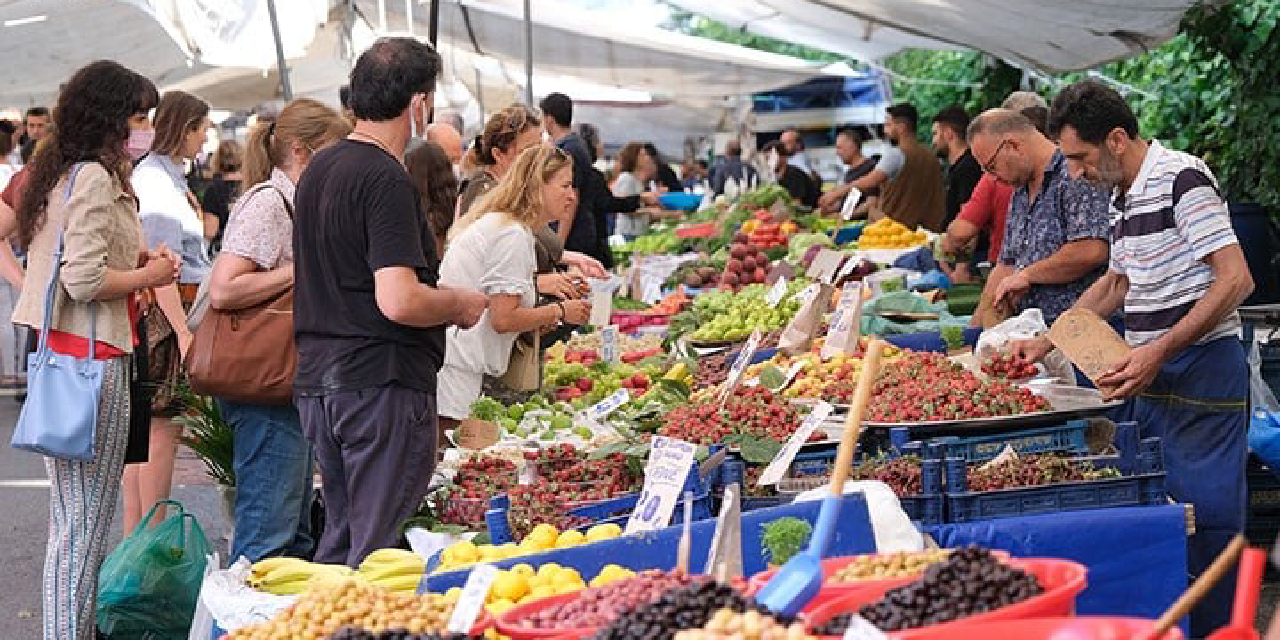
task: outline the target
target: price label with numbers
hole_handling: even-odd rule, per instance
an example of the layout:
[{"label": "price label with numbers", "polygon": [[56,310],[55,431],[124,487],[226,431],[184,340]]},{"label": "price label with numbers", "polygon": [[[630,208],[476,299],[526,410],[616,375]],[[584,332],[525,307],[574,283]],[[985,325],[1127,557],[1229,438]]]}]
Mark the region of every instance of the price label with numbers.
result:
[{"label": "price label with numbers", "polygon": [[492,565],[484,564],[476,566],[471,570],[450,618],[448,627],[451,632],[461,634],[469,633],[474,625],[478,615],[486,600],[490,589],[498,574],[498,569]]},{"label": "price label with numbers", "polygon": [[787,289],[787,278],[779,277],[774,283],[766,297],[766,304],[772,308],[776,308],[785,296]]},{"label": "price label with numbers", "polygon": [[819,401],[797,429],[762,472],[757,482],[758,486],[773,485],[780,481],[794,459],[801,446],[807,441],[815,429],[830,416],[833,410],[832,405],[823,401]]},{"label": "price label with numbers", "polygon": [[684,441],[655,435],[651,441],[649,457],[646,465],[644,485],[639,499],[627,523],[625,530],[626,534],[663,528],[668,525],[689,473],[692,468],[697,446]]},{"label": "price label with numbers", "polygon": [[756,329],[749,338],[735,360],[725,381],[721,394],[720,401],[722,405],[741,382],[742,377],[762,338],[760,330]]},{"label": "price label with numbers", "polygon": [[617,325],[611,324],[600,328],[600,357],[602,361],[612,363],[617,363],[620,357],[619,350],[619,330]]},{"label": "price label with numbers", "polygon": [[597,403],[586,409],[585,413],[587,419],[597,422],[597,423],[603,420],[620,407],[625,404],[630,400],[630,394],[628,389],[622,388]]}]

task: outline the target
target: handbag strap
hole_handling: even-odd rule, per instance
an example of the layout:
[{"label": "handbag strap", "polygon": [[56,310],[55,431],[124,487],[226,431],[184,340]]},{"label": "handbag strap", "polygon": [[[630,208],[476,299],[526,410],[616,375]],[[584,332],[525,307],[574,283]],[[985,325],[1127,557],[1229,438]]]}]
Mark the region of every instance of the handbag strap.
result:
[{"label": "handbag strap", "polygon": [[275,191],[280,197],[287,214],[292,221],[294,217],[294,211],[293,206],[282,190],[277,187],[268,180],[257,184],[250,188],[240,200],[246,203],[250,196],[267,189]]},{"label": "handbag strap", "polygon": [[[63,221],[59,228],[56,247],[53,253],[53,262],[50,272],[49,280],[46,290],[45,305],[37,352],[42,360],[48,356],[48,338],[53,325],[53,312],[62,259],[64,251],[64,235],[67,221]],[[95,345],[97,306],[91,302],[90,307],[91,317],[87,359],[93,359]],[[76,176],[86,163],[80,162],[73,165],[69,171],[64,192],[63,206],[70,199]]]}]

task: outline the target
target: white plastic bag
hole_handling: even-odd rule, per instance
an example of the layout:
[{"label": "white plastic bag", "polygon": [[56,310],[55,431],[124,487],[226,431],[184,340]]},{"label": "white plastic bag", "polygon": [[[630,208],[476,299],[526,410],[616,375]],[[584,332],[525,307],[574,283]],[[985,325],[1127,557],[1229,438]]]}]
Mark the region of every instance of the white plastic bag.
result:
[{"label": "white plastic bag", "polygon": [[[1007,345],[1013,341],[1030,339],[1043,335],[1048,329],[1040,309],[1032,308],[995,326],[982,332],[975,348],[975,354],[981,363],[1007,351]],[[1076,385],[1075,369],[1060,349],[1053,349],[1044,359],[1042,363],[1048,375],[1060,379],[1065,385]]]},{"label": "white plastic bag", "polygon": [[[877,481],[850,481],[845,482],[844,493],[863,493],[866,499],[876,544],[877,553],[913,552],[924,550],[924,536],[915,526],[902,508],[899,500],[887,484]],[[796,495],[795,502],[820,500],[829,496],[829,487],[825,486]]]}]

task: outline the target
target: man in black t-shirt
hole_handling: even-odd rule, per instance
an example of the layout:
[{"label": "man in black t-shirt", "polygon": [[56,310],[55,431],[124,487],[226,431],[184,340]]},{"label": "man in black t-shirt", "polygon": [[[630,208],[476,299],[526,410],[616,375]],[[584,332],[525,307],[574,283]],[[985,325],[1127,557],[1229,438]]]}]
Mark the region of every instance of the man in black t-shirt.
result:
[{"label": "man in black t-shirt", "polygon": [[953,106],[942,110],[934,117],[932,125],[932,143],[938,156],[947,161],[949,166],[946,177],[945,226],[955,219],[963,205],[968,202],[982,176],[983,170],[970,150],[966,137],[970,119],[964,109],[958,106]]},{"label": "man in black t-shirt", "polygon": [[398,545],[400,524],[417,511],[429,485],[436,457],[436,375],[445,354],[444,326],[474,326],[487,306],[487,299],[478,292],[436,287],[438,258],[411,179],[400,160],[407,142],[425,128],[441,61],[430,46],[408,38],[381,39],[360,57],[351,74],[351,107],[358,121],[351,136],[317,153],[300,179],[295,198],[295,331],[298,354],[295,399],[304,430],[313,446],[322,477],[327,521],[314,560],[356,567],[372,550]]},{"label": "man in black t-shirt", "polygon": [[571,129],[573,103],[569,97],[561,93],[553,93],[546,96],[539,105],[543,113],[543,125],[555,145],[570,154],[572,158],[573,186],[577,193],[576,207],[573,218],[567,229],[561,224],[558,233],[566,250],[576,251],[591,256],[608,268],[614,265],[611,251],[607,244],[607,236],[603,211],[597,210],[597,204],[601,201],[600,186],[592,178],[592,165],[591,154],[582,138]]},{"label": "man in black t-shirt", "polygon": [[785,144],[778,139],[767,144],[760,151],[767,156],[772,153],[776,154],[774,169],[777,183],[785,188],[794,200],[799,203],[811,207],[816,206],[819,197],[818,190],[809,175],[789,162],[790,154]]}]

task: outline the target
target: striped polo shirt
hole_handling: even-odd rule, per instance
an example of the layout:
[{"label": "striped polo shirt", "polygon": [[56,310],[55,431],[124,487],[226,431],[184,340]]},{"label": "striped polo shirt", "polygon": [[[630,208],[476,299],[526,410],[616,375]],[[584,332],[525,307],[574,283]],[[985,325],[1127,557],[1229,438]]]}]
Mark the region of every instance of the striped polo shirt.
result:
[{"label": "striped polo shirt", "polygon": [[[1140,172],[1127,192],[1118,193],[1112,207],[1112,239],[1110,269],[1127,277],[1130,285],[1124,302],[1126,337],[1131,345],[1137,346],[1149,343],[1161,337],[1183,318],[1206,292],[1214,279],[1212,269],[1202,260],[1215,251],[1237,243],[1226,204],[1219,190],[1216,179],[1202,160],[1191,155],[1163,147],[1158,141],[1152,140]],[[1240,319],[1234,311],[1196,344],[1203,344],[1229,335],[1239,335]]]}]

